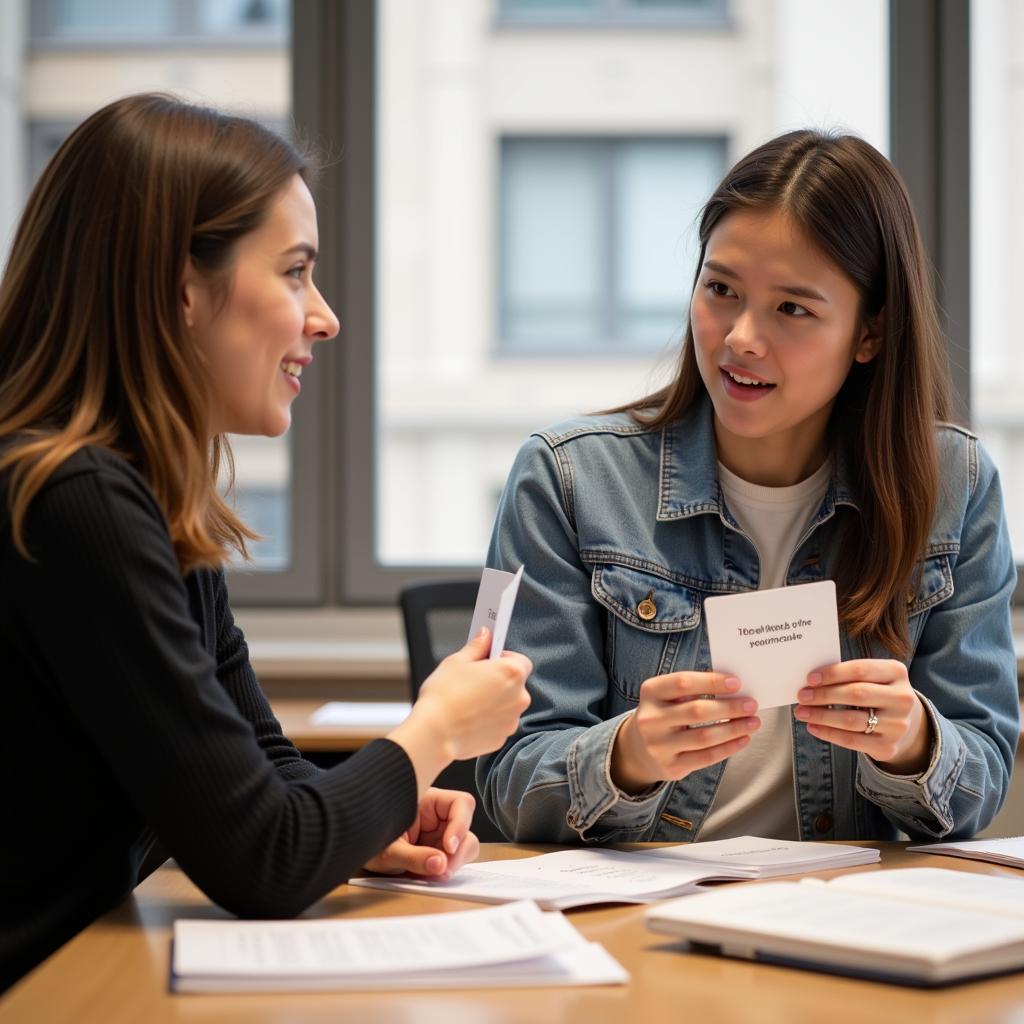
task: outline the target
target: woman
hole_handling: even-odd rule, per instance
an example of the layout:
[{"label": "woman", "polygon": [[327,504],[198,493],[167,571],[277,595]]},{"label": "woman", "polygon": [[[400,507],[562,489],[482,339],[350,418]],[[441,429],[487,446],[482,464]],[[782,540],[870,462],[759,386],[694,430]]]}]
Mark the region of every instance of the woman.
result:
[{"label": "woman", "polygon": [[[948,424],[948,386],[927,265],[905,187],[888,161],[860,139],[802,130],[770,141],[739,161],[714,192],[699,221],[700,256],[680,364],[671,385],[624,409],[571,421],[532,436],[517,457],[500,506],[488,564],[527,573],[509,640],[535,660],[531,709],[504,748],[477,763],[484,804],[508,836],[523,841],[696,840],[749,834],[804,839],[892,839],[901,830],[918,839],[971,835],[991,822],[1006,793],[1018,731],[1018,699],[1008,610],[1015,576],[995,467],[971,433]],[[705,597],[826,579],[836,580],[843,661],[810,675],[791,708],[765,709],[735,695],[743,682],[712,672],[702,612]]]},{"label": "woman", "polygon": [[209,897],[240,916],[294,916],[362,867],[443,877],[477,854],[470,796],[427,788],[446,763],[494,749],[511,732],[525,705],[529,662],[519,654],[488,662],[486,632],[441,664],[404,723],[336,768],[323,772],[304,760],[284,736],[254,678],[244,640],[229,610],[222,565],[254,536],[216,493],[224,432],[281,435],[317,344],[338,334],[338,322],[312,282],[318,232],[306,161],[286,142],[252,122],[150,94],[117,101],[83,122],[56,154],[28,200],[0,290],[0,663],[10,771],[4,797],[6,837],[0,857],[4,918],[0,939],[0,988],[9,983],[133,888],[145,853],[157,838]]}]

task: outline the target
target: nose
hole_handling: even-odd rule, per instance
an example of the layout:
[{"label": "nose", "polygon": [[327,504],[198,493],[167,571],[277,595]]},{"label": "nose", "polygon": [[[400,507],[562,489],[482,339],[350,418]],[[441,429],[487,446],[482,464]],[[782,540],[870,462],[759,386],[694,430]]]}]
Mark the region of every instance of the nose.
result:
[{"label": "nose", "polygon": [[333,339],[339,333],[340,327],[338,319],[317,288],[313,288],[310,305],[306,312],[305,331],[306,335],[316,341],[323,341]]},{"label": "nose", "polygon": [[752,309],[748,306],[738,312],[725,338],[725,344],[736,353],[743,353],[758,356],[763,355],[766,349],[766,342],[760,325]]}]

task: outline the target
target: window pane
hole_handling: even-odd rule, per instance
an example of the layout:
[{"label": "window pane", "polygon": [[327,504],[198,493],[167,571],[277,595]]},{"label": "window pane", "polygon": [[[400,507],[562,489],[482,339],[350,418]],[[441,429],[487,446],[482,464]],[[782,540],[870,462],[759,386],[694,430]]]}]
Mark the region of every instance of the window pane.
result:
[{"label": "window pane", "polygon": [[602,212],[606,207],[606,155],[602,147],[588,142],[506,140],[503,146],[504,206],[502,222],[504,322],[501,343],[511,348],[589,348],[608,330],[603,315],[604,272],[609,253]]},{"label": "window pane", "polygon": [[[59,49],[25,50],[23,107],[0,108],[0,163],[0,178],[25,182],[14,196],[0,189],[0,247],[6,243],[29,188],[54,151],[80,120],[119,95],[151,90],[167,91],[257,118],[275,130],[283,130],[291,115],[289,9],[287,0],[201,0],[177,5],[159,0],[54,0],[49,9],[51,23],[42,27],[67,38],[69,45]],[[234,438],[237,461],[237,501],[244,518],[267,539],[254,545],[255,569],[284,570],[291,564],[291,452],[288,438]],[[273,46],[264,46],[256,53],[175,45],[173,59],[149,52],[143,61],[129,46],[102,51],[104,44],[123,42],[125,35],[172,39],[184,30],[195,34],[198,29],[207,33],[242,32],[248,28],[275,33]],[[10,4],[0,16],[0,37],[13,29],[25,34],[28,19],[12,21]],[[81,40],[82,49],[69,44]]]},{"label": "window pane", "polygon": [[173,31],[175,22],[172,0],[153,0],[147,3],[130,0],[51,0],[52,23],[49,27],[53,35],[86,38],[98,43],[125,35],[156,35]]},{"label": "window pane", "polygon": [[1021,400],[1019,379],[1024,373],[1024,329],[1011,298],[1024,276],[1024,57],[1024,8],[1010,0],[990,0],[972,4],[971,37],[971,180],[971,328],[972,424],[999,466],[1016,562],[1024,563],[1024,404]]},{"label": "window pane", "polygon": [[[535,0],[465,0],[458,4],[382,0],[378,4],[376,142],[375,338],[345,341],[374,346],[376,405],[373,551],[380,565],[480,564],[486,548],[496,501],[515,451],[530,432],[571,415],[627,402],[662,384],[684,317],[695,267],[687,231],[722,167],[783,128],[846,125],[887,150],[887,6],[884,0],[776,0],[772,3],[643,4],[640,0],[592,0],[586,4]],[[708,31],[680,13],[709,11],[730,16],[729,31]],[[659,31],[637,32],[636,23],[647,16]],[[822,46],[821,39],[843,40],[843,47]]]},{"label": "window pane", "polygon": [[623,144],[619,150],[616,171],[616,319],[614,336],[622,346],[658,351],[679,338],[683,329],[697,254],[696,223],[702,205],[726,168],[724,140],[649,140]]}]

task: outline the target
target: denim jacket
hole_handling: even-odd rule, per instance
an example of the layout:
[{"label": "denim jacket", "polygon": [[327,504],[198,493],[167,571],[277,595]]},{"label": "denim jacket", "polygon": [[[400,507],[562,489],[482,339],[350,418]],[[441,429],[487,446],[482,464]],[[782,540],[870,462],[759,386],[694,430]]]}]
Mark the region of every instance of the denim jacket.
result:
[{"label": "denim jacket", "polygon": [[[499,751],[479,760],[476,777],[487,812],[510,839],[535,842],[697,840],[724,771],[723,762],[636,795],[621,793],[610,778],[610,759],[615,736],[646,678],[676,670],[710,670],[704,597],[757,589],[760,569],[756,549],[731,515],[720,491],[710,402],[704,401],[664,430],[651,431],[622,414],[579,418],[531,436],[517,456],[501,500],[487,564],[507,570],[526,567],[507,644],[533,659],[532,702],[516,732]],[[973,434],[944,425],[937,430],[942,489],[916,589],[908,602],[909,678],[935,727],[931,762],[921,775],[893,776],[866,756],[814,738],[791,714],[797,813],[802,839],[893,839],[901,830],[916,840],[971,836],[991,822],[1006,795],[1018,733],[1019,708],[1009,603],[1016,577],[996,470]],[[830,579],[839,541],[836,508],[857,504],[840,464],[788,567],[787,585]],[[842,659],[892,656],[882,648],[868,648],[841,631]],[[636,606],[650,595],[658,612],[650,622],[639,617]]]}]

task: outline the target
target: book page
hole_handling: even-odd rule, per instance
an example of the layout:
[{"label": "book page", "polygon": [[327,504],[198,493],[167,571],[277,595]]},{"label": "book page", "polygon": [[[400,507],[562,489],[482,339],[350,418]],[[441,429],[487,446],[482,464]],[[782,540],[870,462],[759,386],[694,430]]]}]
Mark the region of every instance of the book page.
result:
[{"label": "book page", "polygon": [[749,877],[749,872],[724,864],[683,863],[663,858],[641,857],[635,853],[601,849],[574,849],[520,859],[495,861],[463,867],[448,883],[398,878],[364,878],[351,880],[352,885],[493,902],[515,899],[532,899],[545,906],[563,908],[597,902],[638,902],[684,893],[704,880]]},{"label": "book page", "polygon": [[880,954],[892,962],[938,963],[1004,945],[1024,942],[1024,921],[953,908],[921,904],[908,911],[906,903],[834,887],[830,882],[791,882],[730,887],[673,901],[647,912],[647,920],[653,929],[692,938],[695,926],[703,926],[698,940],[748,944],[755,949],[776,949],[765,937],[788,940],[804,948],[810,959],[820,947]]},{"label": "book page", "polygon": [[1015,917],[1024,918],[1024,878],[1012,876],[994,876],[937,868],[908,868],[853,874],[830,880],[827,884],[832,887],[889,897],[913,902],[964,908]]}]

